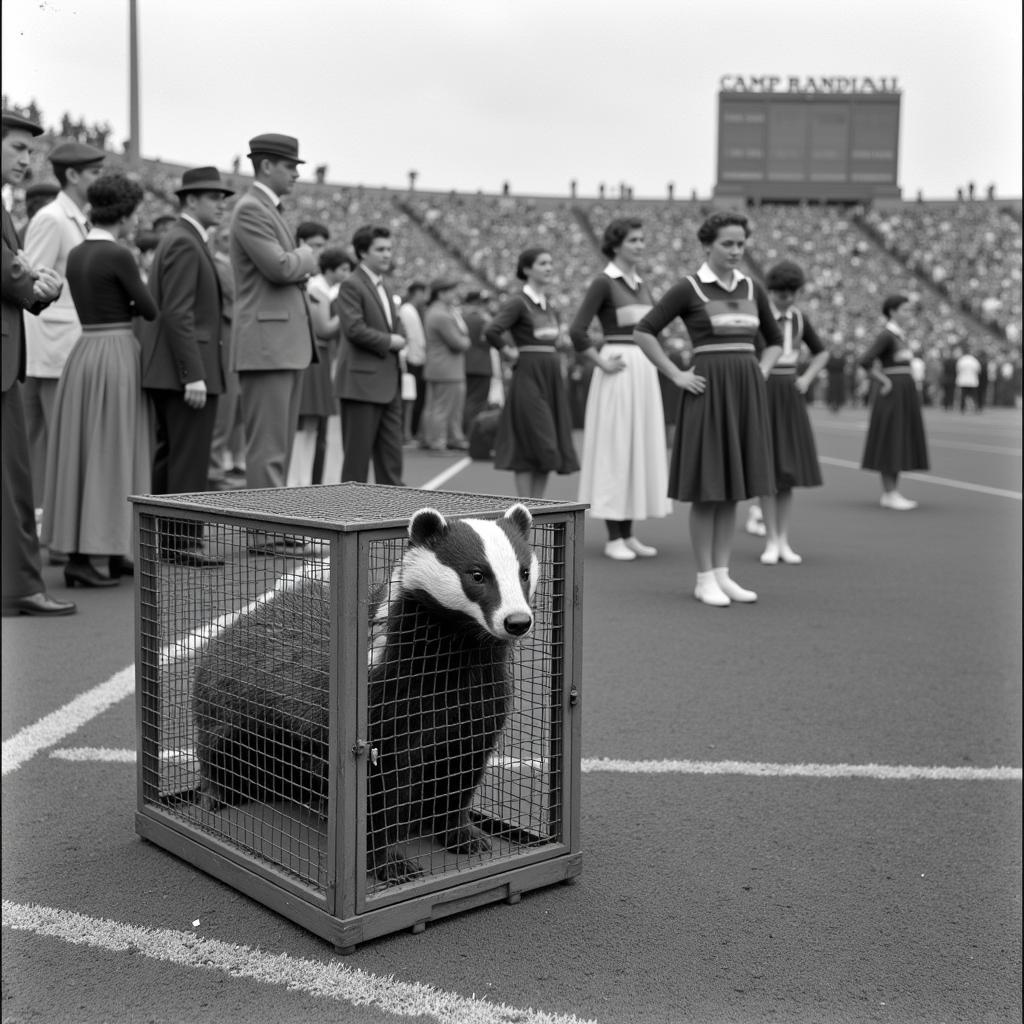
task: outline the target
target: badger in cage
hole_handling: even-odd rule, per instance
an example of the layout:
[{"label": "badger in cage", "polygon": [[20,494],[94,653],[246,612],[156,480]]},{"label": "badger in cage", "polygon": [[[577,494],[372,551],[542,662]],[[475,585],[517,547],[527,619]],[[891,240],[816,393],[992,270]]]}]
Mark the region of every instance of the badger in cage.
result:
[{"label": "badger in cage", "polygon": [[[367,787],[367,865],[379,879],[393,885],[423,874],[418,864],[402,855],[398,844],[413,836],[433,838],[453,853],[487,852],[491,843],[469,816],[474,794],[506,721],[512,699],[511,660],[514,642],[532,630],[539,566],[529,540],[533,516],[517,502],[498,520],[448,519],[429,507],[411,516],[405,553],[396,563],[372,615],[368,677],[370,763]],[[241,615],[209,649],[196,672],[194,702],[201,803],[205,810],[252,800],[292,800],[321,810],[327,794],[330,636],[327,611],[328,582],[303,576]]]}]

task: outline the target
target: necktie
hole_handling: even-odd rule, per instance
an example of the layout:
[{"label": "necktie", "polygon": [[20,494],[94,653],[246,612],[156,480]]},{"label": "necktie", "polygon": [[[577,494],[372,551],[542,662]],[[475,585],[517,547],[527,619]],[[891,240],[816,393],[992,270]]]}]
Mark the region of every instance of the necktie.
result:
[{"label": "necktie", "polygon": [[791,321],[789,315],[783,315],[778,318],[780,329],[783,336],[783,354],[789,354],[792,350]]},{"label": "necktie", "polygon": [[384,307],[385,315],[388,322],[389,328],[393,328],[392,312],[391,308],[392,304],[385,288],[382,280],[377,283],[378,294]]}]

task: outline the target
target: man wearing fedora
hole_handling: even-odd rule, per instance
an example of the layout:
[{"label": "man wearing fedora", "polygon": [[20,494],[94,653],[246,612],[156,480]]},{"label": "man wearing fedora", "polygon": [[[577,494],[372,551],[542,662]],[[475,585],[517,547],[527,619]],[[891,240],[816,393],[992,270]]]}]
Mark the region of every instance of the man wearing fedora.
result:
[{"label": "man wearing fedora", "polygon": [[[3,455],[0,464],[0,535],[2,542],[2,600],[4,613],[49,616],[70,614],[76,610],[74,603],[53,598],[46,593],[42,578],[32,481],[21,393],[26,361],[23,311],[37,315],[60,295],[64,279],[50,267],[32,265],[21,248],[20,240],[6,207],[0,204],[2,227],[2,262],[0,266],[0,314],[2,318],[2,348],[0,352],[0,441]],[[44,130],[23,116],[3,110],[0,149],[3,185],[19,186],[30,166],[32,140]]]},{"label": "man wearing fedora", "polygon": [[306,298],[305,281],[319,271],[316,253],[306,244],[295,245],[291,230],[279,210],[281,197],[290,193],[298,176],[298,141],[293,137],[271,133],[253,137],[249,143],[255,181],[237,202],[231,218],[230,253],[235,279],[235,303],[232,337],[232,368],[238,371],[246,445],[246,482],[249,487],[284,487],[298,422],[304,368],[318,358]]},{"label": "man wearing fedora", "polygon": [[[218,396],[225,390],[225,374],[221,334],[221,285],[207,241],[207,232],[220,222],[227,197],[234,194],[213,166],[185,171],[177,193],[182,215],[159,242],[147,282],[160,312],[156,320],[142,328],[142,385],[152,398],[157,428],[152,474],[153,494],[205,491]],[[200,524],[178,522],[173,532],[161,525],[161,554],[170,561],[194,566],[223,565],[223,560],[202,553]]]},{"label": "man wearing fedora", "polygon": [[[27,361],[24,400],[35,493],[41,501],[42,496],[49,429],[53,419],[57,386],[69,354],[81,335],[81,327],[69,288],[65,287],[60,297],[40,314],[25,322]],[[73,141],[57,144],[48,156],[61,191],[52,202],[44,207],[31,219],[26,230],[24,247],[31,264],[49,266],[65,277],[68,254],[84,240],[89,230],[87,188],[102,174],[105,152],[90,145]]]}]

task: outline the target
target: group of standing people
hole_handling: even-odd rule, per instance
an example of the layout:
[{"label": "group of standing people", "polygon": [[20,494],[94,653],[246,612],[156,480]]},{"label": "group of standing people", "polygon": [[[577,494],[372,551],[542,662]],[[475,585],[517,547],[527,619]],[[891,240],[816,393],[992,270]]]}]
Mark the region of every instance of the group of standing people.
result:
[{"label": "group of standing people", "polygon": [[[616,219],[606,229],[601,250],[610,263],[590,285],[569,332],[574,347],[596,365],[586,407],[582,467],[573,448],[568,400],[555,357],[561,331],[544,290],[553,270],[552,254],[542,249],[525,249],[516,268],[524,289],[501,309],[485,332],[515,369],[498,434],[495,468],[513,470],[519,495],[543,497],[548,474],[581,471],[579,497],[608,528],[605,556],[621,562],[658,554],[633,534],[634,522],[669,515],[672,500],[690,502],[690,536],[697,567],[694,596],[714,608],[757,601],[757,593],[732,580],[730,567],[737,503],[758,500],[765,523],[764,565],[802,563],[789,538],[793,490],[823,483],[804,396],[830,356],[796,299],[805,281],[801,267],[787,260],[770,269],[764,289],[740,269],[750,231],[743,214],[722,212],[708,216],[697,235],[706,257],[704,264],[654,303],[637,270],[645,248],[641,221]],[[881,473],[883,507],[903,512],[917,506],[897,491],[900,472],[928,468],[920,401],[910,377],[905,332],[913,310],[906,296],[893,296],[883,303],[886,326],[860,362],[878,383],[861,467]],[[685,370],[669,357],[657,336],[678,317],[685,324],[692,343],[693,364]],[[680,404],[671,457],[667,458],[657,369],[680,390]],[[796,370],[803,345],[812,355],[802,373]],[[601,344],[588,334],[595,318],[601,326]]]},{"label": "group of standing people", "polygon": [[[397,309],[388,281],[394,247],[387,227],[365,225],[352,238],[353,254],[326,249],[327,231],[312,223],[294,237],[279,208],[298,178],[298,141],[288,135],[264,134],[249,141],[255,181],[234,206],[227,235],[234,303],[224,303],[225,278],[206,242],[232,193],[212,166],[186,172],[177,192],[182,213],[157,247],[147,285],[122,241],[134,232],[143,189],[124,175],[102,173],[101,151],[65,153],[64,188],[49,217],[76,235],[59,258],[33,260],[23,252],[6,212],[4,224],[4,316],[17,324],[18,354],[4,346],[4,418],[22,424],[5,435],[5,530],[4,602],[28,614],[65,614],[75,606],[47,596],[38,576],[38,543],[23,504],[33,493],[17,377],[25,375],[22,313],[55,308],[55,322],[77,318],[53,385],[26,389],[49,436],[43,481],[43,543],[65,556],[67,585],[110,586],[132,572],[130,494],[205,490],[218,401],[237,374],[248,487],[283,487],[304,408],[322,466],[332,340],[339,349],[332,396],[340,402],[344,481],[367,481],[402,484],[403,446],[414,439],[431,451],[466,449],[467,353],[483,350],[484,370],[473,374],[471,404],[482,407],[492,377],[491,350],[501,354],[510,376],[494,444],[494,467],[512,472],[519,496],[543,498],[550,474],[580,473],[580,498],[607,527],[606,557],[625,562],[658,554],[633,533],[635,523],[669,515],[673,500],[688,502],[698,601],[716,607],[756,601],[758,594],[731,579],[730,566],[737,503],[757,499],[765,522],[764,564],[799,564],[789,536],[793,489],[822,483],[804,395],[829,356],[796,301],[805,276],[788,260],[772,268],[763,287],[740,270],[750,230],[744,215],[719,211],[707,218],[697,234],[706,262],[655,301],[639,271],[644,255],[643,224],[627,217],[608,224],[601,247],[608,264],[591,283],[566,335],[547,291],[555,269],[552,252],[539,246],[522,251],[515,270],[523,288],[504,302],[489,321],[469,306],[464,317],[455,278],[437,278]],[[903,512],[915,506],[897,490],[901,471],[928,468],[920,406],[910,373],[906,332],[913,309],[905,296],[894,296],[882,306],[887,325],[861,361],[878,384],[862,467],[881,473],[883,507]],[[577,456],[560,352],[570,346],[595,366],[585,417],[582,459]],[[160,557],[197,569],[223,563],[206,549],[200,527],[161,525]],[[4,113],[4,182],[19,181],[36,125]],[[684,370],[666,354],[658,336],[678,316],[692,341],[693,364]],[[660,372],[680,391],[672,454],[666,452]],[[301,555],[302,541],[266,543],[254,535],[251,553]],[[8,552],[18,545],[27,553],[19,578],[7,578]],[[64,273],[71,302],[56,307]],[[802,345],[812,353],[805,370],[796,372]]]}]

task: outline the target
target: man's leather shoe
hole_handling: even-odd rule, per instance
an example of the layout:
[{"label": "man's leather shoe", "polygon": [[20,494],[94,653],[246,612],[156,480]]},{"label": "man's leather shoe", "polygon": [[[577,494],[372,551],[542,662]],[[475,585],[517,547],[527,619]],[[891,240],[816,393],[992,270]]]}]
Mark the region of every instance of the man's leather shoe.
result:
[{"label": "man's leather shoe", "polygon": [[74,602],[55,599],[44,592],[34,594],[15,599],[4,603],[4,613],[44,616],[68,615],[76,612],[76,606]]},{"label": "man's leather shoe", "polygon": [[225,565],[225,558],[207,555],[198,549],[183,549],[165,554],[164,559],[176,565],[199,568],[207,568]]}]

